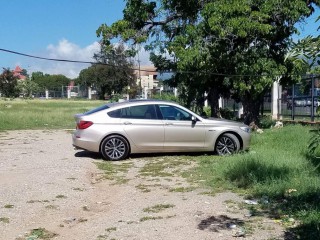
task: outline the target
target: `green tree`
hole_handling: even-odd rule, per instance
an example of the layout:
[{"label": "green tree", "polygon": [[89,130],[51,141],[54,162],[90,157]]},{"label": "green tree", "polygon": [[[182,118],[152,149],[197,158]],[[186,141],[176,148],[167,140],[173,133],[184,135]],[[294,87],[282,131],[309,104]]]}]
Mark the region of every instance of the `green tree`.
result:
[{"label": "green tree", "polygon": [[21,96],[22,95],[24,97],[31,98],[33,94],[34,93],[38,92],[40,89],[38,84],[32,80],[28,78],[24,79],[26,80],[20,81],[18,83],[17,88]]},{"label": "green tree", "polygon": [[[186,95],[191,95],[201,102],[205,91],[208,93],[208,97],[211,107],[211,114],[216,116],[219,97],[231,94],[244,105],[245,123],[258,120],[262,97],[270,89],[274,80],[281,77],[280,82],[285,83],[292,80],[290,76],[293,64],[289,61],[285,61],[285,57],[291,35],[296,32],[295,24],[303,20],[313,12],[312,4],[319,4],[319,0],[299,0],[285,1],[271,0],[267,1],[227,0],[215,0],[207,1],[189,0],[185,1],[177,0],[146,1],[142,0],[127,0],[123,18],[109,26],[103,24],[97,31],[98,36],[102,36],[102,44],[107,47],[111,44],[111,40],[119,38],[128,43],[134,48],[135,44],[148,42],[147,49],[154,51],[153,61],[159,70],[173,70],[178,73],[173,79],[174,83],[187,90]],[[197,94],[193,94],[196,88]]]},{"label": "green tree", "polygon": [[[98,92],[100,99],[104,99],[106,95],[121,94],[129,91],[129,93],[134,94],[136,88],[135,79],[132,62],[128,60],[128,54],[125,50],[124,45],[119,45],[115,46],[110,47],[112,48],[102,50],[98,53],[94,55],[95,60],[96,58],[97,63],[81,71],[78,78],[76,80],[76,84],[79,84],[83,86],[91,87],[95,88]],[[127,89],[129,85],[130,89]]]},{"label": "green tree", "polygon": [[4,69],[1,75],[0,76],[0,90],[1,96],[8,97],[16,97],[20,94],[19,93],[17,89],[18,80],[16,76],[14,76],[13,72],[9,69]]},{"label": "green tree", "polygon": [[50,90],[57,89],[61,89],[61,88],[69,85],[71,80],[65,76],[60,74],[59,75],[55,75],[45,74],[42,72],[33,72],[30,80],[38,84],[39,88],[43,91],[47,89]]}]

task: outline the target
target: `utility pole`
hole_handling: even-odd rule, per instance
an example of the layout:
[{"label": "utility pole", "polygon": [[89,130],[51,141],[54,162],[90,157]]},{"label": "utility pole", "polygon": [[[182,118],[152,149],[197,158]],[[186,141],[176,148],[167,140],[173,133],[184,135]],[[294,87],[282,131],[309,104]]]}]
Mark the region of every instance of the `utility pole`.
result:
[{"label": "utility pole", "polygon": [[141,72],[140,66],[139,53],[138,54],[138,67],[139,73],[138,73],[140,85],[141,97],[142,97],[143,92],[142,87]]}]

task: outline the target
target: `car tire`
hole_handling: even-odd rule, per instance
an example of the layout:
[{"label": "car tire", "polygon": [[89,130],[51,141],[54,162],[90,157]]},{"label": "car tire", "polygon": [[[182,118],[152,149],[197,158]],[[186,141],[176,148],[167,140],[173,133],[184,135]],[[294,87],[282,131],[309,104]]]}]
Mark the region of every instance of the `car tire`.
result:
[{"label": "car tire", "polygon": [[118,135],[112,135],[107,137],[102,141],[100,151],[104,159],[114,161],[125,159],[129,154],[129,144],[127,140],[123,137]]},{"label": "car tire", "polygon": [[238,152],[240,149],[240,143],[238,138],[233,134],[229,133],[226,133],[221,136],[218,139],[215,146],[215,150],[217,154],[221,156],[225,155],[229,155]]}]

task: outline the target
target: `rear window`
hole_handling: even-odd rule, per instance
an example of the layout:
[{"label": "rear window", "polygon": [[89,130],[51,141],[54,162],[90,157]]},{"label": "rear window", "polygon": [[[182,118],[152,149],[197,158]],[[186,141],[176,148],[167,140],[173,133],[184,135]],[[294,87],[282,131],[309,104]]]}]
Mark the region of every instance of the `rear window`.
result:
[{"label": "rear window", "polygon": [[108,109],[110,106],[106,105],[101,105],[103,106],[98,107],[87,112],[82,115],[89,115],[100,111]]}]

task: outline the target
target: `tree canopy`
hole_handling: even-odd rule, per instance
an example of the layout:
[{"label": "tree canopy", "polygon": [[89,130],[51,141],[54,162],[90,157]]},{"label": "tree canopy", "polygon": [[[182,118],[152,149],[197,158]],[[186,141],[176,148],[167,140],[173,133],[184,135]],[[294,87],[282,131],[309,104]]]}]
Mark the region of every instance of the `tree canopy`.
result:
[{"label": "tree canopy", "polygon": [[266,1],[258,0],[209,0],[205,1],[191,0],[159,0],[155,1],[139,0],[127,0],[122,19],[109,26],[103,23],[97,31],[98,36],[102,36],[102,43],[104,47],[108,48],[114,40],[120,39],[128,44],[135,50],[136,44],[146,43],[146,49],[152,52],[150,58],[159,70],[174,72],[172,83],[180,88],[186,99],[187,105],[192,99],[201,104],[204,100],[203,94],[207,93],[213,116],[217,115],[218,109],[218,100],[220,96],[232,96],[237,100],[242,102],[244,107],[244,119],[246,123],[258,120],[259,110],[263,96],[271,88],[273,81],[278,80],[284,84],[294,80],[291,76],[296,69],[291,59],[285,58],[290,42],[292,34],[297,33],[296,23],[301,22],[313,13],[313,6],[319,4],[319,0],[296,0],[286,1],[270,0]]},{"label": "tree canopy", "polygon": [[19,94],[18,89],[16,88],[18,80],[18,77],[14,75],[13,71],[12,71],[9,69],[4,69],[2,73],[1,75],[0,73],[0,90],[1,96],[8,97],[17,97]]},{"label": "tree canopy", "polygon": [[50,90],[57,89],[61,90],[61,87],[66,86],[68,86],[70,83],[71,79],[61,74],[55,75],[45,74],[42,72],[33,72],[31,76],[31,80],[37,84],[41,90],[46,90],[46,89]]},{"label": "tree canopy", "polygon": [[135,79],[132,62],[128,58],[129,54],[125,49],[123,45],[112,46],[108,49],[103,49],[98,53],[95,54],[94,57],[97,63],[81,71],[78,78],[76,79],[76,83],[85,86],[92,87],[97,90],[100,99],[104,99],[106,95],[119,94],[123,92],[129,85],[131,90],[135,88]]}]

